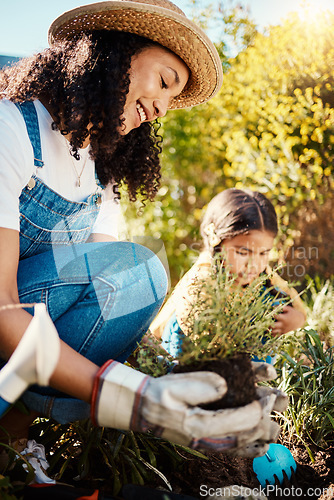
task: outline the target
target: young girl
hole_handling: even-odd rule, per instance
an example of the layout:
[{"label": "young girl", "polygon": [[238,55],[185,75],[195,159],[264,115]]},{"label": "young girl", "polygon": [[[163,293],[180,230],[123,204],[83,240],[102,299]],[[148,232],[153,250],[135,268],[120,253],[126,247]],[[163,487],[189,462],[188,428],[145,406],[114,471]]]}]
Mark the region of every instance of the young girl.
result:
[{"label": "young girl", "polygon": [[[209,203],[201,225],[201,232],[204,248],[197,261],[177,285],[173,293],[149,328],[158,338],[162,338],[163,345],[169,353],[176,357],[182,343],[182,336],[188,332],[187,316],[192,298],[192,291],[198,280],[206,280],[211,274],[211,266],[212,258],[218,253],[224,251],[225,259],[225,264],[236,277],[236,282],[243,286],[247,286],[262,273],[268,271],[269,254],[273,246],[278,230],[276,214],[273,205],[262,193],[232,188],[224,191],[215,196]],[[302,327],[306,319],[306,315],[302,302],[294,289],[289,287],[284,280],[274,273],[270,284],[293,299],[292,305],[285,305],[281,313],[277,315],[275,324],[272,330],[274,335],[281,335],[295,329]]]}]

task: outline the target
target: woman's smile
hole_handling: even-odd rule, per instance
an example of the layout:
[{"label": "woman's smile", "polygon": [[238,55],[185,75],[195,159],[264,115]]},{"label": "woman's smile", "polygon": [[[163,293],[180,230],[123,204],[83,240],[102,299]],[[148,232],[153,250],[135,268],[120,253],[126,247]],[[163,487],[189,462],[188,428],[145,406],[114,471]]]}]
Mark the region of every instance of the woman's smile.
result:
[{"label": "woman's smile", "polygon": [[138,127],[144,122],[152,121],[165,115],[172,99],[181,93],[187,82],[189,77],[189,70],[184,62],[177,56],[173,53],[162,47],[156,46],[151,46],[144,49],[133,57],[130,70],[130,85],[122,117],[123,123],[120,133],[124,135],[128,134],[131,130]]}]

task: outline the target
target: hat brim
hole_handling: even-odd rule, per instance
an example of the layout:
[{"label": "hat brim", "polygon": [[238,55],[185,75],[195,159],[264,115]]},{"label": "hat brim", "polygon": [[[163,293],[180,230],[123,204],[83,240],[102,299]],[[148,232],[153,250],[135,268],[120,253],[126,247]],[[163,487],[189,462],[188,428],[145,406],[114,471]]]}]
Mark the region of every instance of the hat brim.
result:
[{"label": "hat brim", "polygon": [[81,32],[95,30],[115,30],[133,33],[147,38],[162,45],[176,54],[183,60],[190,70],[190,77],[181,94],[172,100],[169,109],[189,107],[203,103],[213,97],[221,87],[223,75],[221,62],[217,51],[213,44],[203,31],[198,26],[183,15],[161,6],[125,0],[100,2],[76,8],[66,12],[53,21],[49,29],[48,38],[50,46],[56,41],[63,39],[70,39]]}]

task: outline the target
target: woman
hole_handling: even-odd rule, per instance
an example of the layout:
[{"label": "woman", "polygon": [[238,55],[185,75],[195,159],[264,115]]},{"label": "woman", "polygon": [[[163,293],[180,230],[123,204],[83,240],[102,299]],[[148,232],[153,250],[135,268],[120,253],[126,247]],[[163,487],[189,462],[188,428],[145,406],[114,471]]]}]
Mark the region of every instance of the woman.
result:
[{"label": "woman", "polygon": [[[33,388],[24,394],[23,400],[32,413],[25,419],[12,410],[2,424],[12,437],[25,438],[31,420],[37,415],[51,417],[63,423],[91,415],[96,424],[125,429],[152,430],[168,439],[196,446],[213,446],[203,437],[216,436],[214,447],[238,449],[258,439],[263,445],[277,433],[274,424],[268,428],[268,408],[266,426],[262,433],[263,411],[259,401],[240,411],[249,413],[234,426],[227,425],[225,416],[209,414],[196,406],[199,402],[220,397],[226,390],[225,380],[205,374],[195,380],[191,377],[168,376],[156,381],[122,364],[140,339],[160,307],[166,292],[166,277],[159,260],[146,248],[126,242],[116,242],[117,187],[122,183],[126,184],[131,201],[140,193],[145,199],[153,199],[159,185],[160,174],[159,157],[161,149],[155,119],[165,115],[167,109],[196,105],[206,101],[218,91],[222,80],[222,71],[218,55],[213,45],[199,28],[187,19],[175,5],[166,0],[145,3],[121,0],[87,5],[65,13],[53,22],[49,31],[50,48],[6,71],[1,75],[0,128],[1,143],[0,272],[0,305],[44,302],[62,340],[60,359],[50,381],[51,388]],[[5,310],[0,315],[1,356],[5,361],[11,355],[32,318],[30,308]],[[188,423],[188,406],[195,406],[193,418]],[[171,394],[166,407],[165,392]]]}]

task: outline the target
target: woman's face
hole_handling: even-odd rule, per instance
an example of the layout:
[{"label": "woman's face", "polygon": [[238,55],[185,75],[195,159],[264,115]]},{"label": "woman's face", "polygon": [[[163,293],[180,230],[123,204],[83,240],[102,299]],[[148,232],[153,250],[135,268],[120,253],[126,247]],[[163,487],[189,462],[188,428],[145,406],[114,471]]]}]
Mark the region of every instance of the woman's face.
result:
[{"label": "woman's face", "polygon": [[267,267],[269,260],[269,254],[274,242],[274,235],[268,231],[253,230],[247,234],[243,234],[223,241],[222,248],[224,255],[226,264],[231,272],[237,276],[236,280],[238,284],[243,285],[249,284],[261,274]]},{"label": "woman's face", "polygon": [[140,126],[142,122],[151,121],[166,114],[169,103],[172,98],[180,94],[187,82],[189,77],[189,70],[183,61],[173,53],[159,46],[152,46],[144,49],[133,57],[130,70],[130,81],[129,92],[127,96],[123,114],[124,122],[120,133],[124,135],[128,134],[131,130]]}]

